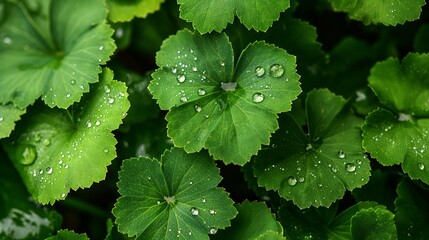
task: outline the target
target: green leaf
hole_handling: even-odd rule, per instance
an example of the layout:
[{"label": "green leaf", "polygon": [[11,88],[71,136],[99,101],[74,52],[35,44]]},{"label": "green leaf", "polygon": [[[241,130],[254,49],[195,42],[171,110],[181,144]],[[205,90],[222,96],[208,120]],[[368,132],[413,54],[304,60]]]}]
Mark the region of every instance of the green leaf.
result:
[{"label": "green leaf", "polygon": [[120,180],[118,185],[121,196],[117,201],[113,210],[120,232],[126,233],[130,236],[137,236],[137,239],[209,239],[208,234],[215,234],[218,229],[222,229],[230,225],[230,220],[236,215],[236,211],[231,200],[223,189],[217,187],[221,179],[219,172],[211,158],[205,152],[188,154],[181,149],[174,148],[163,153],[161,161],[144,157],[132,158],[123,162],[122,169],[119,173]]},{"label": "green leaf", "polygon": [[393,240],[397,239],[396,229],[395,224],[393,219],[394,215],[389,211],[385,209],[381,208],[370,208],[366,209],[363,209],[353,216],[351,220],[351,228],[352,238],[355,240],[369,240],[374,239]]},{"label": "green leaf", "polygon": [[28,115],[20,121],[11,137],[11,141],[5,142],[5,147],[16,168],[22,177],[27,188],[34,198],[41,203],[52,203],[56,200],[65,198],[70,189],[89,187],[92,183],[100,181],[105,178],[107,167],[115,156],[115,147],[116,141],[111,131],[118,128],[129,107],[125,84],[112,80],[114,74],[106,68],[100,76],[101,80],[99,84],[94,85],[90,94],[85,95],[81,102],[66,110],[56,108],[52,109],[40,104],[31,109]]},{"label": "green leaf", "polygon": [[113,22],[126,22],[131,21],[134,17],[145,18],[148,14],[153,13],[159,10],[161,5],[165,0],[125,0],[127,1],[121,0],[109,0],[107,1],[109,8],[109,19]]},{"label": "green leaf", "polygon": [[429,24],[422,24],[419,28],[417,33],[414,39],[413,44],[413,48],[418,52],[424,53],[425,52],[429,52],[429,46],[426,44],[429,40]]},{"label": "green leaf", "polygon": [[221,159],[226,163],[244,164],[261,148],[261,144],[269,144],[270,134],[278,128],[277,113],[291,110],[291,102],[301,92],[298,81],[299,77],[295,72],[295,58],[283,50],[262,42],[257,42],[250,45],[243,51],[235,67],[231,45],[225,34],[210,34],[202,36],[184,29],[165,41],[157,55],[157,63],[160,68],[152,75],[154,79],[149,85],[149,89],[157,100],[161,108],[165,110],[170,109],[166,117],[168,121],[168,134],[172,139],[176,147],[182,147],[188,152],[195,152],[205,148],[217,159]]},{"label": "green leaf", "polygon": [[360,126],[362,121],[350,113],[345,107],[346,101],[341,97],[335,95],[325,89],[311,91],[307,96],[306,102],[307,124],[308,133],[307,135],[289,114],[283,115],[280,124],[280,130],[272,137],[272,147],[259,152],[254,165],[255,174],[258,178],[258,184],[269,190],[274,189],[284,198],[293,201],[299,208],[307,208],[311,206],[329,206],[336,200],[342,198],[346,190],[351,190],[361,186],[368,182],[370,171],[369,161],[364,154],[361,145]]},{"label": "green leaf", "polygon": [[240,239],[252,240],[269,239],[268,236],[273,237],[272,240],[279,239],[285,239],[283,236],[283,229],[281,225],[276,220],[275,216],[271,213],[269,208],[264,203],[260,202],[250,202],[246,200],[242,203],[237,205],[238,214],[236,218],[232,220],[231,227],[227,228],[224,230],[218,232],[214,237],[214,239],[228,239],[235,240],[233,239],[242,240]]},{"label": "green leaf", "polygon": [[350,18],[356,20],[361,21],[365,24],[376,24],[380,23],[384,25],[391,25],[395,26],[398,24],[403,24],[407,21],[412,21],[418,19],[422,10],[422,6],[425,5],[425,0],[389,0],[383,1],[361,0],[330,0],[331,3],[335,11],[347,12]]},{"label": "green leaf", "polygon": [[429,225],[429,208],[427,201],[429,198],[429,192],[417,186],[410,181],[404,180],[398,185],[397,192],[398,196],[395,202],[396,209],[395,220],[397,224],[398,234],[398,239],[407,239],[411,240],[418,239],[429,239],[429,230],[427,226]]},{"label": "green leaf", "polygon": [[178,4],[180,4],[180,17],[185,20],[193,23],[193,27],[201,33],[205,33],[213,31],[221,32],[226,27],[228,23],[232,23],[236,14],[242,23],[249,29],[253,28],[254,30],[265,32],[272,24],[272,22],[278,20],[281,12],[285,11],[290,5],[289,0],[224,0],[220,1],[210,0],[203,1],[197,0],[177,0]]},{"label": "green leaf", "polygon": [[53,236],[46,239],[44,240],[89,240],[89,238],[85,235],[87,234],[78,234],[73,231],[69,230],[59,230],[56,236]]},{"label": "green leaf", "polygon": [[94,83],[98,81],[98,75],[101,71],[100,64],[105,64],[116,47],[111,37],[113,30],[105,23],[106,11],[104,0],[96,0],[52,1],[36,0],[34,3],[35,11],[26,8],[22,1],[5,1],[3,7],[7,13],[0,27],[0,76],[0,103],[12,102],[20,108],[25,108],[41,96],[44,102],[51,107],[57,106],[61,108],[67,108],[82,97],[83,93],[89,91],[89,83]]},{"label": "green leaf", "polygon": [[429,184],[429,170],[425,167],[429,165],[428,137],[429,127],[429,103],[427,100],[429,97],[429,69],[426,67],[429,63],[429,54],[408,54],[400,64],[397,59],[390,58],[385,61],[376,64],[371,71],[369,79],[370,86],[379,99],[381,103],[391,110],[380,108],[369,114],[363,126],[363,148],[368,152],[382,164],[385,165],[402,164],[403,169],[412,179],[420,179]]},{"label": "green leaf", "polygon": [[0,235],[0,239],[26,239],[30,240],[37,239],[43,239],[52,235],[55,231],[61,227],[62,218],[60,214],[48,207],[43,207],[35,203],[34,201],[29,195],[18,174],[8,159],[4,158],[5,154],[0,150]]},{"label": "green leaf", "polygon": [[14,128],[15,126],[15,122],[19,120],[21,115],[25,113],[25,109],[21,109],[13,106],[12,104],[8,104],[4,105],[0,104],[0,139],[3,138],[8,137]]}]

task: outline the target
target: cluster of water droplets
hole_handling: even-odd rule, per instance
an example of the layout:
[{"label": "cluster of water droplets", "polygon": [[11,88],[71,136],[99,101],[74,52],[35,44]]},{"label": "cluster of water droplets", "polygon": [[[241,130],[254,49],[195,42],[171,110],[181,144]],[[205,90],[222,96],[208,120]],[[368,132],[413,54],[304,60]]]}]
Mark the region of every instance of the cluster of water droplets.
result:
[{"label": "cluster of water droplets", "polygon": [[[275,78],[279,78],[283,76],[284,74],[284,69],[281,65],[277,64],[272,64],[267,71],[264,67],[260,66],[259,66],[255,68],[254,73],[258,79],[261,78],[268,76]],[[265,96],[263,93],[259,92],[255,92],[252,97],[252,101],[255,103],[260,103],[264,101],[265,100]],[[263,81],[259,82],[259,80],[257,84],[261,83],[262,85],[258,87],[261,88],[269,89],[271,87],[268,85],[263,85],[265,84]],[[268,74],[265,73],[269,72],[268,73]]]}]

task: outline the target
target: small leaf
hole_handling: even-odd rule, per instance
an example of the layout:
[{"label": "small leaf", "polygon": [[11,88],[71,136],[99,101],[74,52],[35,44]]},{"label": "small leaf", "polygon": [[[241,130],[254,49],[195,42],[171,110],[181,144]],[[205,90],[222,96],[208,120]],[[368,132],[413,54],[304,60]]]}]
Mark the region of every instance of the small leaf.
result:
[{"label": "small leaf", "polygon": [[371,71],[369,79],[370,86],[385,107],[390,109],[379,108],[368,115],[363,126],[363,148],[384,165],[402,164],[403,169],[412,179],[420,179],[429,184],[429,160],[429,152],[428,148],[429,136],[429,93],[429,69],[426,67],[429,63],[429,54],[408,54],[400,64],[398,60],[392,58],[376,64]]},{"label": "small leaf", "polygon": [[299,208],[306,208],[313,206],[330,206],[334,201],[343,197],[345,190],[351,190],[367,183],[370,173],[369,161],[364,154],[361,145],[360,126],[362,121],[350,113],[345,107],[346,101],[341,97],[335,95],[325,89],[312,91],[307,95],[306,104],[308,134],[307,135],[289,114],[283,115],[280,124],[280,130],[272,137],[272,148],[266,149],[259,152],[254,165],[255,174],[258,178],[258,184],[269,190],[274,189],[284,198],[292,200]]},{"label": "small leaf", "polygon": [[295,72],[295,58],[283,50],[262,42],[257,42],[249,45],[242,53],[235,68],[232,49],[226,34],[211,34],[202,36],[198,34],[193,34],[187,30],[183,30],[166,40],[157,55],[157,63],[160,68],[152,75],[154,79],[148,87],[163,110],[171,109],[166,117],[168,121],[168,134],[172,139],[176,147],[182,147],[188,152],[196,152],[206,147],[215,159],[220,159],[227,163],[243,164],[250,160],[251,155],[256,154],[263,144],[269,144],[270,134],[278,128],[277,113],[291,110],[291,103],[301,91],[298,81],[299,77]]},{"label": "small leaf", "polygon": [[132,158],[123,162],[122,169],[119,173],[120,180],[118,185],[121,196],[117,201],[113,210],[119,231],[130,236],[137,236],[137,239],[209,239],[208,234],[215,234],[218,229],[222,229],[230,225],[230,220],[236,215],[236,211],[231,200],[223,189],[216,187],[222,179],[213,161],[205,152],[188,154],[181,149],[174,148],[163,153],[161,161],[144,157]]},{"label": "small leaf", "polygon": [[257,31],[261,31],[265,32],[272,24],[272,22],[278,20],[281,12],[285,11],[290,5],[289,0],[224,0],[220,1],[210,0],[203,1],[197,0],[178,0],[178,4],[180,4],[180,17],[185,20],[193,23],[193,27],[201,33],[205,33],[213,31],[221,32],[226,27],[228,23],[232,23],[236,14],[241,22],[249,29],[253,28]]},{"label": "small leaf", "polygon": [[126,22],[131,21],[134,17],[145,18],[148,14],[153,13],[159,10],[161,5],[165,0],[130,0],[126,1],[122,0],[108,0],[109,12],[109,19],[113,22]]},{"label": "small leaf", "polygon": [[44,239],[47,240],[89,240],[89,238],[85,235],[87,234],[78,234],[73,231],[69,230],[62,230],[58,231],[57,235]]},{"label": "small leaf", "polygon": [[[281,225],[277,222],[275,217],[270,211],[264,203],[252,202],[245,200],[244,202],[236,206],[238,213],[237,217],[233,219],[230,227],[218,232],[214,237],[214,239],[229,239],[233,240],[235,239],[239,240],[243,239],[250,240],[271,239],[273,240],[280,239],[278,240],[284,239],[283,234],[283,229]],[[268,236],[273,237],[268,239]]]},{"label": "small leaf", "polygon": [[12,104],[8,104],[4,105],[0,104],[0,139],[3,138],[8,137],[14,128],[15,126],[15,122],[19,120],[21,115],[25,113],[25,109],[21,109],[13,106]]},{"label": "small leaf", "polygon": [[330,0],[331,3],[335,11],[347,12],[350,18],[361,21],[367,25],[380,23],[386,25],[391,25],[395,26],[398,24],[403,24],[407,21],[412,21],[418,19],[422,10],[422,6],[426,4],[424,0],[390,0],[382,1],[362,0]]},{"label": "small leaf", "polygon": [[21,179],[9,160],[4,157],[5,155],[3,151],[0,151],[0,235],[0,239],[43,239],[52,235],[55,231],[61,227],[62,218],[60,214],[48,207],[44,207],[37,204],[34,201],[29,195]]},{"label": "small leaf", "polygon": [[40,104],[31,109],[24,119],[19,122],[9,141],[4,144],[9,156],[23,179],[28,190],[36,200],[42,203],[52,203],[59,199],[64,199],[70,189],[89,187],[92,183],[100,181],[105,178],[107,167],[115,156],[115,147],[116,141],[111,131],[118,128],[129,107],[125,84],[112,80],[114,74],[108,69],[101,74],[101,80],[99,84],[95,85],[90,94],[85,95],[81,102],[72,106],[69,110],[57,109],[52,109]]},{"label": "small leaf", "polygon": [[410,181],[404,180],[398,185],[397,192],[398,196],[395,202],[396,212],[395,217],[395,221],[397,225],[399,239],[406,239],[410,240],[419,239],[429,239],[429,228],[427,227],[429,224],[429,208],[427,201],[429,198],[429,192],[417,186]]},{"label": "small leaf", "polygon": [[106,63],[116,46],[111,38],[113,31],[105,22],[106,10],[104,0],[95,0],[51,1],[35,0],[36,12],[26,8],[22,1],[8,1],[4,2],[4,8],[7,13],[4,20],[0,26],[0,83],[0,103],[12,102],[20,108],[25,108],[41,96],[45,103],[51,107],[57,106],[61,108],[67,108],[75,102],[79,101],[84,92],[89,92],[89,83],[94,83],[98,81],[98,75],[101,69],[98,65]]},{"label": "small leaf", "polygon": [[351,231],[352,239],[357,240],[381,239],[386,240],[396,240],[397,238],[395,223],[393,219],[394,215],[389,211],[383,208],[368,208],[361,210],[352,217],[351,222]]}]

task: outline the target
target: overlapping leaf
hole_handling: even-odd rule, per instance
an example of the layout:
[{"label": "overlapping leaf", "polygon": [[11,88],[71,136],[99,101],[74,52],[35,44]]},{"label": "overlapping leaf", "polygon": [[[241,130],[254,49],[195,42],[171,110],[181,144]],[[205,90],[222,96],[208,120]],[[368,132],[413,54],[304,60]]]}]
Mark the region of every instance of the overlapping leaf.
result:
[{"label": "overlapping leaf", "polygon": [[61,230],[59,231],[58,231],[57,235],[44,239],[47,240],[89,240],[89,238],[85,235],[87,234],[79,234],[69,230]]},{"label": "overlapping leaf", "polygon": [[351,231],[352,239],[357,240],[377,239],[392,240],[396,240],[397,238],[396,228],[394,220],[393,221],[394,216],[391,212],[383,208],[369,208],[367,209],[363,209],[356,213],[351,219]]},{"label": "overlapping leaf", "polygon": [[105,23],[106,11],[104,0],[73,0],[55,1],[35,0],[29,7],[21,1],[7,1],[3,3],[5,14],[0,26],[0,87],[0,103],[12,102],[20,108],[25,108],[41,96],[44,102],[51,107],[55,106],[66,108],[80,99],[84,92],[89,91],[89,83],[98,82],[98,75],[101,70],[99,66],[107,61],[116,47],[111,37],[113,30]]},{"label": "overlapping leaf", "polygon": [[52,203],[56,200],[65,198],[70,189],[88,187],[94,182],[102,181],[105,177],[107,167],[115,156],[115,147],[116,141],[111,131],[117,129],[129,106],[125,84],[112,80],[113,74],[109,69],[103,71],[100,83],[94,86],[90,94],[85,95],[80,103],[73,105],[69,110],[51,109],[41,104],[32,108],[27,117],[20,121],[12,135],[10,141],[5,143],[5,147],[16,168],[34,199],[42,203]]},{"label": "overlapping leaf", "polygon": [[249,29],[253,28],[257,31],[266,31],[271,26],[273,21],[278,20],[281,12],[285,11],[290,5],[289,0],[208,0],[204,1],[196,0],[177,0],[180,5],[180,17],[188,21],[193,23],[194,28],[203,33],[214,31],[220,32],[226,27],[228,23],[232,23],[236,14],[242,23]]},{"label": "overlapping leaf", "polygon": [[246,200],[242,203],[237,205],[238,215],[235,219],[232,220],[232,226],[224,230],[218,232],[213,238],[223,240],[221,239],[239,240],[243,239],[250,240],[260,240],[264,239],[279,240],[285,239],[283,236],[283,229],[279,222],[277,222],[275,216],[270,211],[264,203],[252,202]]},{"label": "overlapping leaf", "polygon": [[291,102],[301,92],[298,81],[299,77],[295,72],[295,58],[283,50],[262,42],[257,42],[250,45],[243,51],[235,67],[232,48],[225,34],[211,34],[202,36],[198,34],[193,34],[187,30],[183,30],[166,40],[157,56],[157,63],[160,68],[152,75],[154,79],[148,87],[163,110],[171,109],[165,118],[169,121],[168,128],[168,133],[176,146],[183,147],[188,152],[196,152],[206,147],[215,158],[228,163],[244,164],[261,148],[261,144],[268,144],[271,133],[278,129],[277,113],[289,111],[291,107]]},{"label": "overlapping leaf", "polygon": [[363,126],[363,145],[366,151],[384,165],[402,164],[403,171],[408,173],[411,178],[417,178],[429,183],[429,109],[429,70],[427,67],[429,63],[429,54],[410,54],[405,57],[401,64],[398,59],[390,58],[377,64],[372,68],[369,80],[370,86],[385,107],[377,110],[369,114]]},{"label": "overlapping leaf", "polygon": [[160,9],[160,7],[164,0],[130,0],[126,1],[122,0],[108,0],[109,10],[109,19],[114,22],[124,22],[131,21],[134,17],[145,18],[149,14],[154,12]]},{"label": "overlapping leaf", "polygon": [[8,104],[4,105],[0,104],[0,139],[6,137],[8,137],[14,128],[15,126],[15,122],[20,119],[20,116],[25,113],[25,110],[20,109],[15,107],[11,104]]},{"label": "overlapping leaf", "polygon": [[375,24],[380,23],[386,25],[393,25],[402,24],[408,21],[412,21],[418,19],[422,10],[422,6],[426,4],[424,0],[391,0],[383,1],[361,0],[330,0],[334,10],[348,13],[350,18],[361,21],[365,24]]},{"label": "overlapping leaf", "polygon": [[236,211],[232,204],[232,200],[228,198],[228,194],[222,189],[217,187],[222,178],[212,159],[205,152],[188,154],[181,149],[174,148],[165,152],[160,161],[144,157],[128,159],[124,161],[122,169],[119,173],[120,181],[118,185],[121,196],[117,201],[113,210],[120,232],[126,233],[130,236],[135,236],[139,239],[209,239],[208,234],[215,234],[218,229],[222,229],[230,225],[230,220],[236,215]]},{"label": "overlapping leaf", "polygon": [[280,128],[272,138],[272,147],[259,152],[254,165],[255,174],[258,178],[258,184],[268,190],[275,189],[282,197],[292,200],[299,208],[306,208],[312,206],[329,206],[336,200],[342,198],[346,190],[351,190],[361,186],[368,182],[370,171],[369,161],[364,154],[361,145],[360,128],[362,121],[350,113],[345,106],[346,102],[342,97],[334,95],[326,89],[311,91],[307,96],[306,102],[307,124],[308,134],[297,124],[291,115],[286,114],[281,117]]}]

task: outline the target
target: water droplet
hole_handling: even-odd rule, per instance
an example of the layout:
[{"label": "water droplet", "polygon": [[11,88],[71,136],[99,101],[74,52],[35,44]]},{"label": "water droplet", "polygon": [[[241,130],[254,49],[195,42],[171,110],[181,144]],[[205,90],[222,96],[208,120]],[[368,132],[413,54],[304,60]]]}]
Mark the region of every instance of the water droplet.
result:
[{"label": "water droplet", "polygon": [[74,80],[70,80],[70,84],[73,85],[77,82]]},{"label": "water droplet", "polygon": [[193,181],[190,181],[189,184],[192,185],[193,183]]},{"label": "water droplet", "polygon": [[206,203],[206,199],[204,197],[202,200],[203,203]]},{"label": "water droplet", "polygon": [[64,194],[63,192],[61,195],[61,198],[65,198],[66,196],[65,192]]},{"label": "water droplet", "polygon": [[0,118],[0,122],[2,122],[4,119],[5,118],[1,116]]},{"label": "water droplet", "polygon": [[104,46],[102,45],[100,45],[98,49],[99,51],[100,49],[100,51],[104,49]]},{"label": "water droplet", "polygon": [[180,100],[183,104],[184,103],[188,101],[188,98],[186,97],[181,97]]},{"label": "water droplet", "polygon": [[99,126],[101,123],[98,119],[95,123],[96,126]]},{"label": "water droplet", "polygon": [[43,174],[44,170],[43,172],[43,169],[40,169],[39,172],[39,174]]},{"label": "water droplet", "polygon": [[106,155],[109,151],[106,147],[103,151]]},{"label": "water droplet", "polygon": [[23,151],[22,152],[20,155],[20,157],[19,162],[24,165],[29,165],[33,164],[37,157],[37,152],[34,146],[30,145],[24,145],[19,148],[19,151]]},{"label": "water droplet", "polygon": [[224,64],[226,63],[222,62],[219,64],[223,67],[226,65]]},{"label": "water droplet", "polygon": [[331,169],[333,173],[336,173],[338,170],[339,169],[335,166],[331,166],[333,167]]},{"label": "water droplet", "polygon": [[68,98],[70,98],[71,94],[69,93],[67,93],[66,96]]},{"label": "water droplet", "polygon": [[258,103],[262,102],[264,99],[264,95],[260,93],[257,93],[253,94],[253,102]]},{"label": "water droplet", "polygon": [[264,75],[265,73],[265,69],[262,67],[256,67],[255,72],[258,77],[260,77]]},{"label": "water droplet", "polygon": [[423,163],[419,163],[418,166],[419,170],[424,170],[425,169],[425,165]]},{"label": "water droplet", "polygon": [[202,109],[199,105],[195,105],[194,108],[196,112],[200,112]]},{"label": "water droplet", "polygon": [[110,90],[109,86],[105,85],[104,88],[104,89],[106,93],[110,93],[111,92],[111,88]]},{"label": "water droplet", "polygon": [[413,118],[412,117],[410,114],[400,113],[399,112],[398,121],[409,121]]},{"label": "water droplet", "polygon": [[287,181],[290,186],[294,186],[298,183],[297,182],[296,178],[295,178],[291,176],[289,177],[288,177]]},{"label": "water droplet", "polygon": [[49,146],[51,143],[52,142],[48,139],[44,139],[42,143],[44,144],[42,145]]},{"label": "water droplet", "polygon": [[51,173],[52,175],[53,169],[51,167],[47,167],[46,169],[46,173],[50,175]]},{"label": "water droplet", "polygon": [[108,101],[109,104],[113,104],[115,101],[115,99],[111,98],[109,98]]},{"label": "water droplet", "polygon": [[284,74],[284,70],[283,67],[278,64],[273,64],[270,68],[270,75],[273,77],[280,77]]},{"label": "water droplet", "polygon": [[341,149],[338,153],[338,157],[341,159],[343,159],[347,156],[346,155]]},{"label": "water droplet", "polygon": [[237,87],[237,83],[235,82],[221,82],[221,88],[225,91],[235,91],[236,87]]},{"label": "water droplet", "polygon": [[302,183],[303,182],[305,181],[305,178],[301,176],[301,177],[298,178],[298,182]]},{"label": "water droplet", "polygon": [[197,92],[199,96],[204,96],[206,93],[207,92],[203,89],[202,88],[198,89],[198,92]]},{"label": "water droplet", "polygon": [[10,37],[6,37],[3,39],[3,43],[9,45],[10,45],[14,42],[13,41]]},{"label": "water droplet", "polygon": [[196,208],[191,208],[191,210],[190,210],[192,215],[195,216],[199,215],[199,210]]},{"label": "water droplet", "polygon": [[211,210],[209,212],[211,215],[215,215],[217,212],[215,210]]},{"label": "water droplet", "polygon": [[103,59],[98,59],[98,62],[101,62],[102,60]]},{"label": "water droplet", "polygon": [[198,71],[197,67],[192,67],[192,71],[194,71],[194,72]]},{"label": "water droplet", "polygon": [[86,125],[88,128],[92,127],[92,124],[89,120],[86,124]]},{"label": "water droplet", "polygon": [[309,143],[306,145],[306,149],[304,149],[308,151],[312,149],[313,149],[312,145],[313,144]]},{"label": "water droplet", "polygon": [[177,80],[180,84],[181,83],[185,82],[186,78],[185,75],[183,75],[179,74],[178,76],[177,74]]},{"label": "water droplet", "polygon": [[216,234],[217,233],[217,229],[212,227],[212,228],[209,229],[209,234]]},{"label": "water droplet", "polygon": [[159,201],[155,202],[159,205],[160,203],[161,205],[161,201],[157,200]]},{"label": "water droplet", "polygon": [[356,170],[356,166],[352,163],[347,163],[345,167],[347,172],[351,173],[355,171]]}]

